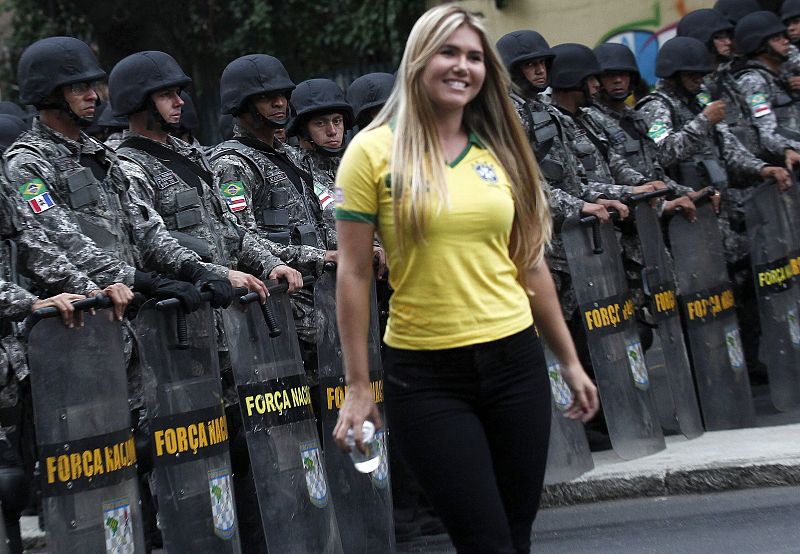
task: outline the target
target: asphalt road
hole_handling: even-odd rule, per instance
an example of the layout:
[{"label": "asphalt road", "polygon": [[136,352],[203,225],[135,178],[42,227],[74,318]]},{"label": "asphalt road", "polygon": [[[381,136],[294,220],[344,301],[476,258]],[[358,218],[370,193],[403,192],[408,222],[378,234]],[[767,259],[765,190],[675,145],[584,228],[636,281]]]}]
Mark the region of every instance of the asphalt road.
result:
[{"label": "asphalt road", "polygon": [[[588,552],[593,554],[612,553],[714,553],[737,554],[800,553],[800,487],[783,487],[712,494],[650,498],[607,502],[544,510],[540,514],[534,527],[533,553],[565,553]],[[455,553],[444,536],[398,545],[400,553]]]}]

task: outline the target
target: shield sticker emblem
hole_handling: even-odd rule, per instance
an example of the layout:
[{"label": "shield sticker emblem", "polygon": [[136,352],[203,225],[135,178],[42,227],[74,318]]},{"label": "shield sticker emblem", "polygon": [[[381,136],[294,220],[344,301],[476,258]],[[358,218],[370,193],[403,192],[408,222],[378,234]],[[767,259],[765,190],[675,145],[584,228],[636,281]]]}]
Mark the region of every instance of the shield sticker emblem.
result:
[{"label": "shield sticker emblem", "polygon": [[386,442],[386,434],[384,428],[375,433],[374,438],[377,442],[379,446],[378,451],[379,451],[380,461],[378,467],[371,474],[371,480],[376,488],[383,489],[387,486],[389,474],[388,461]]},{"label": "shield sticker emblem", "polygon": [[322,457],[319,445],[316,441],[308,443],[301,444],[301,458],[305,474],[306,483],[311,503],[320,508],[326,506],[328,502],[328,489],[323,466],[321,461]]},{"label": "shield sticker emblem", "polygon": [[626,345],[626,351],[631,372],[635,386],[645,391],[649,386],[649,378],[640,341],[635,341]]},{"label": "shield sticker emblem", "polygon": [[102,507],[103,511],[103,519],[105,534],[106,554],[135,554],[135,548],[130,510],[130,499],[126,497],[103,503]]},{"label": "shield sticker emblem", "polygon": [[746,369],[746,365],[738,327],[737,325],[732,325],[725,328],[725,340],[732,368],[734,372],[738,373]]},{"label": "shield sticker emblem", "polygon": [[560,371],[560,364],[557,362],[552,362],[548,367],[548,373],[554,402],[559,411],[564,412],[572,402],[573,398],[570,390],[564,381]]},{"label": "shield sticker emblem", "polygon": [[230,470],[227,468],[223,468],[214,470],[208,472],[209,484],[209,489],[211,500],[213,523],[216,535],[223,539],[229,539],[235,534],[236,524],[235,511],[232,490]]}]

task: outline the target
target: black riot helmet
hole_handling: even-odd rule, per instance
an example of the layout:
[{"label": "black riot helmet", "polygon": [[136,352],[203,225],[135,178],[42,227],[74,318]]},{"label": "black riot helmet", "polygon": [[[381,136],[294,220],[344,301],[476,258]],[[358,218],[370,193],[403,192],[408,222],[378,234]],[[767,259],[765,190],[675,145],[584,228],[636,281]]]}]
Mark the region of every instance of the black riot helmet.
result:
[{"label": "black riot helmet", "polygon": [[27,123],[21,118],[14,115],[4,114],[0,114],[0,154],[4,151],[24,132],[28,129]]},{"label": "black riot helmet", "polygon": [[249,100],[256,95],[280,92],[284,92],[288,100],[295,86],[284,66],[277,58],[263,54],[251,54],[240,57],[229,63],[222,74],[220,82],[221,113],[236,116],[248,111],[254,116],[254,120],[275,129],[285,127],[289,121],[289,114],[287,109],[287,117],[279,121],[265,118],[261,116]]},{"label": "black riot helmet", "polygon": [[35,42],[24,51],[19,61],[17,75],[21,103],[40,107],[47,98],[58,88],[65,85],[102,80],[107,76],[100,67],[94,54],[88,45],[78,39],[70,37],[50,37]]},{"label": "black riot helmet", "polygon": [[664,43],[657,54],[656,65],[656,76],[663,78],[673,77],[677,72],[690,72],[707,74],[713,71],[709,58],[708,51],[705,44],[692,37],[675,37]]},{"label": "black riot helmet", "polygon": [[[293,92],[291,102],[294,113],[294,117],[287,129],[287,136],[298,135],[311,142],[305,126],[308,121],[314,116],[340,112],[343,116],[345,131],[353,126],[353,110],[340,87],[334,82],[328,79],[311,79],[298,84]],[[321,145],[313,144],[320,153],[335,156],[340,155],[344,149],[344,142],[339,148],[335,149],[326,148]]]},{"label": "black riot helmet", "polygon": [[788,21],[794,18],[800,17],[800,0],[784,0],[781,9],[780,17],[784,24],[788,23]]},{"label": "black riot helmet", "polygon": [[22,107],[12,102],[8,101],[0,101],[0,114],[12,115],[20,118],[21,119],[25,120],[29,115]]},{"label": "black riot helmet", "polygon": [[105,72],[101,69],[95,56],[87,44],[75,38],[58,36],[42,39],[29,46],[20,57],[17,74],[21,103],[32,105],[40,109],[61,109],[79,126],[84,127],[91,125],[91,120],[80,117],[72,111],[63,96],[57,95],[55,104],[46,103],[56,90],[65,85],[98,81],[106,77]]},{"label": "black riot helmet", "polygon": [[602,70],[597,58],[592,50],[584,45],[573,43],[565,43],[552,48],[554,55],[550,75],[551,86],[555,89],[583,89],[587,78],[601,74]]},{"label": "black riot helmet", "polygon": [[[734,38],[738,48],[744,55],[749,56],[756,54],[764,50],[767,42],[773,36],[786,33],[786,28],[777,15],[768,11],[757,11],[743,17],[736,26]],[[771,53],[784,61],[787,58],[773,51]]]},{"label": "black riot helmet", "polygon": [[395,78],[392,74],[377,72],[360,76],[351,83],[346,92],[346,99],[353,109],[355,123],[361,128],[369,124],[369,115],[372,110],[382,107],[387,101],[394,86]]},{"label": "black riot helmet", "polygon": [[746,15],[763,9],[757,0],[718,0],[712,8],[718,11],[733,24],[736,25],[738,21]]},{"label": "black riot helmet", "polygon": [[131,55],[123,59],[113,68],[109,77],[109,91],[111,104],[113,108],[113,116],[127,116],[148,108],[155,109],[149,96],[157,91],[176,86],[182,89],[192,83],[191,78],[187,76],[174,58],[168,54],[160,51],[143,51]]},{"label": "black riot helmet", "polygon": [[519,30],[507,34],[499,39],[496,45],[504,64],[511,76],[513,82],[525,91],[535,93],[541,92],[527,80],[521,70],[520,65],[524,62],[532,60],[541,59],[545,61],[549,74],[555,55],[544,37],[538,32],[531,30]]},{"label": "black riot helmet", "polygon": [[113,107],[109,104],[107,108],[103,111],[97,119],[97,125],[101,128],[106,129],[112,132],[128,129],[128,120],[126,116],[113,116]]},{"label": "black riot helmet", "polygon": [[722,32],[733,32],[734,26],[722,13],[714,9],[699,9],[686,14],[679,22],[677,28],[677,36],[694,38],[706,44],[709,49],[713,48],[712,40],[715,34]]},{"label": "black riot helmet", "polygon": [[626,94],[621,97],[612,96],[607,92],[614,100],[624,100],[630,95],[633,89],[640,79],[640,74],[634,54],[627,46],[617,43],[604,43],[594,48],[594,53],[598,60],[603,73],[618,72],[627,72],[631,75],[630,85]]}]

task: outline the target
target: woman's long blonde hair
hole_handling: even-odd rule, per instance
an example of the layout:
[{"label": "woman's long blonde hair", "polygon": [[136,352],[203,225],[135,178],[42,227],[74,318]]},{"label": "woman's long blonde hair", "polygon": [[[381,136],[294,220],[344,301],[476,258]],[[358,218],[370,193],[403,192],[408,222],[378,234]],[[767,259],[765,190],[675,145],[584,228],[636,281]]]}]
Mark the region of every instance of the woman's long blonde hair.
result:
[{"label": "woman's long blonde hair", "polygon": [[435,123],[434,108],[423,87],[421,75],[428,62],[459,27],[466,24],[479,34],[483,47],[486,76],[480,92],[464,109],[463,123],[496,158],[510,179],[515,207],[515,215],[512,229],[510,254],[522,278],[524,270],[535,267],[541,260],[552,231],[549,208],[532,151],[509,97],[510,78],[484,28],[475,16],[454,4],[436,6],[421,16],[410,33],[397,75],[397,82],[386,104],[367,129],[393,122],[394,137],[391,155],[391,187],[395,225],[400,255],[404,253],[409,232],[415,241],[424,241],[426,228],[431,217],[449,205],[445,176],[445,161]]}]

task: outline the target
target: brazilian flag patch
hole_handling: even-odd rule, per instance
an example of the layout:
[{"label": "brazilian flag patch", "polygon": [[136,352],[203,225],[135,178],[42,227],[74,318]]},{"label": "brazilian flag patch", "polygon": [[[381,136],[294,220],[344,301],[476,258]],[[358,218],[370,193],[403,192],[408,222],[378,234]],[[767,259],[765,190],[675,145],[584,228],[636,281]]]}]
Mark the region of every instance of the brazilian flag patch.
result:
[{"label": "brazilian flag patch", "polygon": [[661,121],[655,121],[648,130],[648,136],[657,144],[667,137],[668,133],[668,130],[665,122]]},{"label": "brazilian flag patch", "polygon": [[234,182],[227,182],[220,185],[220,191],[228,206],[232,212],[237,212],[247,208],[247,202],[243,185],[241,181],[236,181]]},{"label": "brazilian flag patch", "polygon": [[40,178],[35,178],[18,187],[18,190],[24,199],[30,206],[34,213],[39,214],[49,209],[55,205],[46,185]]}]

